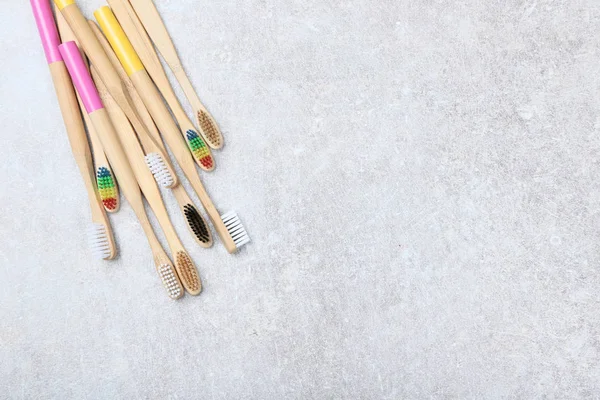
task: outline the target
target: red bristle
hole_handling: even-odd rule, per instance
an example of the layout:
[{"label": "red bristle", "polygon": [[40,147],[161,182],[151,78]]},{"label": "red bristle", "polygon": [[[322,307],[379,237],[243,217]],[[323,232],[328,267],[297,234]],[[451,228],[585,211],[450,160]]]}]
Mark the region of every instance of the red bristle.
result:
[{"label": "red bristle", "polygon": [[204,157],[200,160],[200,161],[204,167],[205,166],[206,168],[210,168],[213,166],[213,162],[212,157],[208,156]]},{"label": "red bristle", "polygon": [[105,199],[102,201],[106,209],[107,209],[111,210],[116,208],[117,206],[117,200],[114,198],[108,198],[110,199]]}]

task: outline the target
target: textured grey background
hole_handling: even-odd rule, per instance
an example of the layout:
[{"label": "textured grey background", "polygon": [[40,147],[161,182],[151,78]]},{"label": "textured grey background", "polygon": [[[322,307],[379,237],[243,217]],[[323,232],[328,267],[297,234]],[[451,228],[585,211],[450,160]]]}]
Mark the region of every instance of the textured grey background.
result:
[{"label": "textured grey background", "polygon": [[[237,209],[254,242],[233,258],[218,244],[211,250],[198,249],[185,229],[171,196],[165,196],[181,236],[199,267],[205,286],[202,296],[173,303],[167,299],[158,281],[143,234],[127,204],[112,219],[122,254],[112,263],[91,262],[83,233],[90,217],[85,193],[73,161],[28,2],[1,0],[0,33],[0,117],[3,151],[0,197],[0,399],[47,399],[303,399],[600,398],[599,260],[600,88],[600,3],[594,0],[536,1],[281,0],[163,1],[158,4],[195,86],[225,131],[226,149],[216,154],[219,169],[203,178],[219,209]],[[102,4],[99,0],[79,1],[87,15]]]}]

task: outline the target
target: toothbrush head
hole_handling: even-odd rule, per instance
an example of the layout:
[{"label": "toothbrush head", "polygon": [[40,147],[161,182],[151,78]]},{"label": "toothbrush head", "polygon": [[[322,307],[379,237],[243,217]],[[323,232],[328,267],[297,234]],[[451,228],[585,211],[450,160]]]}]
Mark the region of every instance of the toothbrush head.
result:
[{"label": "toothbrush head", "polygon": [[110,169],[104,166],[97,168],[97,185],[101,200],[106,211],[112,213],[118,211],[119,207],[119,197],[115,180]]},{"label": "toothbrush head", "polygon": [[237,249],[250,242],[250,238],[244,227],[241,222],[236,212],[232,211],[221,216],[223,222]]},{"label": "toothbrush head", "polygon": [[157,153],[151,153],[145,156],[145,160],[157,183],[162,187],[167,188],[172,187],[175,181],[161,155]]},{"label": "toothbrush head", "polygon": [[222,135],[216,123],[212,117],[209,113],[203,110],[199,110],[197,113],[197,118],[198,122],[201,132],[205,139],[208,144],[214,149],[218,149],[222,148],[223,144],[223,140]]},{"label": "toothbrush head", "polygon": [[197,210],[193,204],[186,204],[183,209],[186,219],[188,226],[193,233],[195,238],[201,246],[207,248],[212,246],[213,242],[211,233],[206,222],[202,216]]},{"label": "toothbrush head", "polygon": [[96,223],[93,223],[88,229],[88,243],[92,253],[93,257],[98,260],[107,260],[113,257],[113,251],[109,237],[106,229],[104,225]]},{"label": "toothbrush head", "polygon": [[175,265],[179,276],[181,280],[183,285],[190,295],[197,295],[201,293],[202,287],[201,282],[196,268],[193,262],[189,256],[185,251],[179,251],[176,255],[176,261]]},{"label": "toothbrush head", "polygon": [[214,160],[211,153],[209,148],[201,137],[193,130],[189,129],[186,133],[186,137],[188,145],[195,159],[198,163],[201,168],[207,171],[213,170],[215,166]]},{"label": "toothbrush head", "polygon": [[174,270],[173,266],[168,263],[161,263],[157,268],[158,273],[163,284],[167,292],[169,297],[174,300],[181,298],[184,294],[184,290],[175,270]]}]

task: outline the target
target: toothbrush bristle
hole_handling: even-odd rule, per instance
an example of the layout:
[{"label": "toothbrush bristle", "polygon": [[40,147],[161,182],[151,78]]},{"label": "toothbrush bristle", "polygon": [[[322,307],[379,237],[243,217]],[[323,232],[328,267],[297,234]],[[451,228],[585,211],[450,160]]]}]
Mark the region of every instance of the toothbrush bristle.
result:
[{"label": "toothbrush bristle", "polygon": [[210,170],[214,167],[214,161],[211,153],[208,147],[204,141],[195,131],[190,129],[186,131],[186,136],[188,143],[190,149],[195,158],[205,169]]},{"label": "toothbrush bristle", "polygon": [[176,299],[180,298],[183,294],[183,289],[179,280],[172,266],[168,264],[163,264],[158,267],[158,272],[162,282],[168,294],[171,299]]},{"label": "toothbrush bristle", "polygon": [[198,240],[202,243],[209,244],[211,241],[211,235],[206,223],[202,217],[199,213],[194,205],[190,204],[186,204],[183,208],[184,212],[188,225]]},{"label": "toothbrush bristle", "polygon": [[197,114],[198,123],[201,130],[206,141],[210,143],[212,147],[217,149],[222,147],[222,139],[221,134],[216,124],[208,113],[200,109]]},{"label": "toothbrush bristle", "polygon": [[176,256],[176,266],[178,274],[184,286],[190,294],[195,295],[199,294],[201,290],[201,283],[198,274],[197,270],[193,262],[187,253],[183,251],[179,251]]},{"label": "toothbrush bristle", "polygon": [[174,180],[163,159],[161,155],[157,153],[151,153],[145,156],[145,160],[149,168],[158,184],[163,187],[167,188],[173,186]]},{"label": "toothbrush bristle", "polygon": [[118,206],[118,195],[115,181],[110,170],[106,167],[99,167],[97,170],[97,185],[100,197],[103,204],[105,208],[108,212],[113,212],[117,210]]},{"label": "toothbrush bristle", "polygon": [[111,255],[111,248],[109,239],[107,234],[106,229],[103,224],[92,224],[88,230],[88,241],[90,249],[94,258],[100,260],[108,259]]},{"label": "toothbrush bristle", "polygon": [[233,211],[222,215],[221,218],[234,242],[237,248],[239,248],[244,245],[250,242],[250,238],[244,227],[241,222],[236,212]]}]

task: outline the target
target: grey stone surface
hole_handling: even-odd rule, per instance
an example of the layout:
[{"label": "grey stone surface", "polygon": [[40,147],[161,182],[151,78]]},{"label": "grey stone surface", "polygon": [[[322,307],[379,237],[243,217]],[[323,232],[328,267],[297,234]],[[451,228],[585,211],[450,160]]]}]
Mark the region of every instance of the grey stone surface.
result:
[{"label": "grey stone surface", "polygon": [[[199,249],[186,231],[172,196],[164,196],[183,240],[200,269],[205,286],[202,296],[171,303],[161,288],[142,232],[127,204],[112,218],[121,254],[114,263],[91,262],[84,234],[89,218],[86,196],[71,154],[28,2],[3,0],[0,21],[0,118],[4,159],[0,165],[0,398],[5,399],[473,399],[600,398],[599,260],[600,86],[600,3],[594,0],[460,1],[281,0],[163,1],[158,4],[194,85],[225,131],[226,148],[216,154],[219,169],[202,177],[220,210],[237,209],[254,241],[237,256],[228,256],[219,242],[210,250]],[[101,1],[81,0],[80,4],[89,17]]]}]

